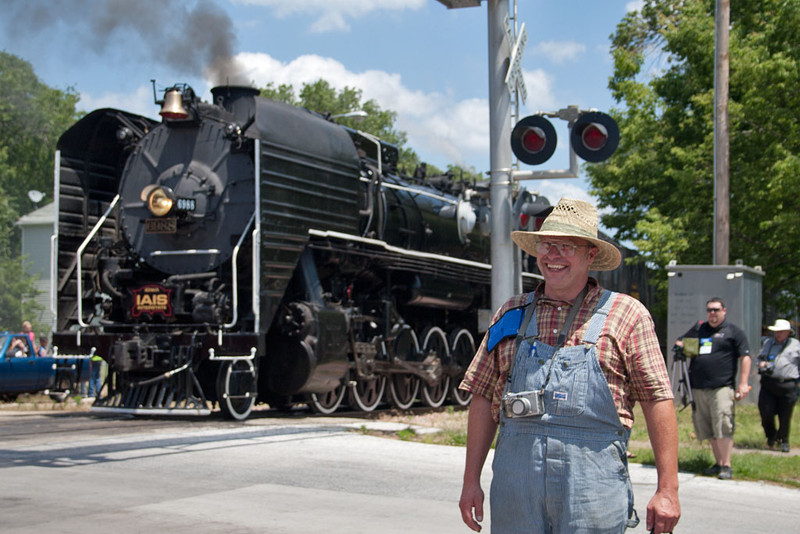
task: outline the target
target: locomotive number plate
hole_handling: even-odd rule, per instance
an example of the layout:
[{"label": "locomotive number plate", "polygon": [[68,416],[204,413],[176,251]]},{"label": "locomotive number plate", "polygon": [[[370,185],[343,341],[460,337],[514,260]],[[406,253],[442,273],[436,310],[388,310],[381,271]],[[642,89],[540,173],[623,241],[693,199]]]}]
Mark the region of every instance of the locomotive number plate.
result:
[{"label": "locomotive number plate", "polygon": [[173,218],[150,218],[145,220],[145,233],[150,234],[161,234],[176,233],[177,229],[177,219]]}]

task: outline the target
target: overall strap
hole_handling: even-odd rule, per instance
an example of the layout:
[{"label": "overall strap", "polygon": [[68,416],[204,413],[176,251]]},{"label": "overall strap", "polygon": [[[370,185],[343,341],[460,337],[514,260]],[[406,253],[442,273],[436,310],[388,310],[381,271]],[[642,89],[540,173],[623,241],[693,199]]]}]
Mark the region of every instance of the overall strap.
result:
[{"label": "overall strap", "polygon": [[618,293],[607,290],[602,290],[601,296],[590,320],[583,338],[584,343],[596,344],[604,326],[608,315]]},{"label": "overall strap", "polygon": [[581,308],[588,291],[588,284],[581,291],[577,297],[571,309],[559,334],[555,348],[556,351],[560,349],[565,342],[573,321],[578,313],[579,309]]}]

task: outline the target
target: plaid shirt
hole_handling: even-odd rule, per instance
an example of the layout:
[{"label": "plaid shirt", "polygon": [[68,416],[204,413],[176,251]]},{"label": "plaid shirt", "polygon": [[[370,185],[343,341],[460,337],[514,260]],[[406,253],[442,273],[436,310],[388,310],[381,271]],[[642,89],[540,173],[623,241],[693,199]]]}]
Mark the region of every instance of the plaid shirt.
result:
[{"label": "plaid shirt", "polygon": [[[622,424],[629,429],[633,426],[633,407],[636,401],[652,401],[672,399],[673,395],[664,359],[661,352],[651,316],[643,304],[629,295],[619,294],[612,307],[597,343],[597,351],[599,362],[608,383]],[[492,400],[492,415],[495,421],[499,421],[500,402],[515,347],[515,336],[508,337],[499,342],[490,353],[486,349],[488,336],[487,332],[459,388]],[[570,302],[549,299],[543,296],[544,286],[542,282],[534,294],[541,297],[536,311],[539,340],[551,346],[556,346],[559,329],[564,323],[571,308]],[[589,292],[568,333],[565,346],[579,345],[588,327],[588,322],[599,300],[602,291],[595,279],[589,278]],[[528,293],[510,298],[495,314],[492,324],[496,322],[509,310],[525,306]]]}]

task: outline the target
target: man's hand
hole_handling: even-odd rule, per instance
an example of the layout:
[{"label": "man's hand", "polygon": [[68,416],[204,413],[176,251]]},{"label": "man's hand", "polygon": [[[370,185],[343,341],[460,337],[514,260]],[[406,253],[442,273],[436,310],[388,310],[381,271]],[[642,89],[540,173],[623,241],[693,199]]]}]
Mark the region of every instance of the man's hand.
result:
[{"label": "man's hand", "polygon": [[656,534],[668,533],[672,532],[681,515],[678,491],[678,434],[677,421],[672,398],[658,401],[642,401],[641,403],[655,460],[658,477],[658,484],[656,492],[648,504],[646,516],[646,526],[647,530]]},{"label": "man's hand", "polygon": [[668,491],[658,490],[647,505],[646,526],[648,531],[655,534],[672,533],[680,517],[680,506],[677,491]]},{"label": "man's hand", "polygon": [[748,396],[749,393],[752,388],[747,384],[740,384],[735,394],[735,400],[741,400]]},{"label": "man's hand", "polygon": [[461,495],[459,505],[463,522],[474,531],[480,532],[482,527],[479,523],[484,519],[484,493],[481,487],[481,472],[496,432],[497,426],[491,415],[491,401],[479,395],[473,395],[470,405],[468,420],[466,461]]},{"label": "man's hand", "polygon": [[484,493],[479,485],[475,486],[465,484],[462,489],[462,492],[459,504],[463,521],[469,528],[480,533],[482,526],[478,523],[483,521],[483,515]]}]

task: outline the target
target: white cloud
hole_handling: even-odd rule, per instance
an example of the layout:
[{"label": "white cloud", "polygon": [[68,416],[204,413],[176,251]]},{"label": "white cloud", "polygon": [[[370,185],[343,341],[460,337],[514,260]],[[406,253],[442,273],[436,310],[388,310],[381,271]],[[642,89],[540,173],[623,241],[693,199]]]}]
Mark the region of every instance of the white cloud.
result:
[{"label": "white cloud", "polygon": [[640,11],[644,4],[644,0],[633,0],[635,1],[628,2],[626,5],[626,12],[636,11]]},{"label": "white cloud", "polygon": [[264,53],[243,53],[236,56],[240,63],[247,66],[246,78],[260,88],[271,82],[277,85],[290,84],[298,91],[304,83],[310,83],[322,78],[336,88],[341,89],[346,86],[361,89],[364,100],[374,99],[382,108],[398,112],[396,127],[408,134],[408,146],[413,149],[423,158],[438,166],[442,167],[449,163],[458,163],[466,165],[481,165],[475,162],[488,162],[489,142],[488,100],[472,98],[456,102],[441,93],[427,93],[412,90],[403,84],[400,74],[374,70],[357,73],[350,71],[339,61],[315,55],[303,55],[285,64]]},{"label": "white cloud", "polygon": [[272,9],[276,17],[281,18],[292,16],[310,16],[313,20],[309,26],[310,32],[321,33],[332,31],[347,31],[351,28],[348,23],[348,19],[355,19],[376,11],[386,11],[419,10],[428,0],[234,0],[235,3],[257,5]]},{"label": "white cloud", "polygon": [[80,92],[80,100],[76,108],[82,111],[90,111],[102,108],[114,108],[123,110],[132,113],[154,118],[158,118],[158,108],[154,102],[152,86],[148,85],[143,85],[128,93],[107,93],[97,96],[84,92]]},{"label": "white cloud", "polygon": [[586,46],[581,43],[573,41],[544,41],[536,44],[533,48],[533,57],[541,57],[548,58],[553,64],[560,64],[578,59],[586,52]]},{"label": "white cloud", "polygon": [[534,113],[540,111],[555,111],[558,107],[557,100],[553,92],[553,77],[542,69],[528,70],[523,69],[523,76],[525,83],[528,97],[525,106]]},{"label": "white cloud", "polygon": [[557,180],[549,179],[544,180],[530,181],[525,182],[525,186],[529,191],[537,193],[545,197],[554,205],[560,198],[564,197],[582,200],[595,204],[596,200],[587,193],[586,184],[582,179],[559,179]]}]

